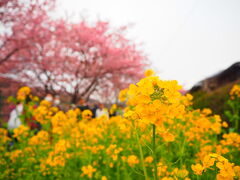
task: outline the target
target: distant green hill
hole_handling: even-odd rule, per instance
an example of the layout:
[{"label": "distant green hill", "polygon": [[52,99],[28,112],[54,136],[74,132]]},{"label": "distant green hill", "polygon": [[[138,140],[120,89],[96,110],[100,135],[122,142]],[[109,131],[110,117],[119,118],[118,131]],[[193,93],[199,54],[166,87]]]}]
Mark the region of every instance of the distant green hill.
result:
[{"label": "distant green hill", "polygon": [[229,95],[228,95],[231,89],[234,84],[240,83],[240,80],[234,82],[226,84],[212,91],[208,92],[203,90],[199,90],[191,93],[193,96],[194,97],[193,102],[193,107],[202,109],[205,108],[210,108],[215,114],[219,114],[220,115],[224,118],[224,109],[225,111],[228,107],[227,108],[226,103],[229,97]]},{"label": "distant green hill", "polygon": [[226,103],[228,99],[229,95],[228,95],[231,89],[234,84],[240,83],[240,62],[237,62],[232,65],[226,69],[212,76],[201,81],[197,84],[189,91],[193,96],[194,97],[193,102],[193,107],[202,109],[205,108],[210,108],[215,114],[219,114],[220,115],[224,118],[224,111],[228,108],[226,104]]}]

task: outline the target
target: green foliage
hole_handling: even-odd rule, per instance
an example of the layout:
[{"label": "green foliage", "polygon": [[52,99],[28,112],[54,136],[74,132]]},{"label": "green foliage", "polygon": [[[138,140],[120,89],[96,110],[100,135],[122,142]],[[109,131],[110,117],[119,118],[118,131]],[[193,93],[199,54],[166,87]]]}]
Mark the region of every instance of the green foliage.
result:
[{"label": "green foliage", "polygon": [[238,132],[239,128],[240,114],[240,98],[236,96],[234,99],[229,99],[226,104],[228,105],[229,109],[230,110],[225,110],[224,113],[227,118],[231,124],[231,128],[228,130],[231,132]]},{"label": "green foliage", "polygon": [[193,99],[193,108],[196,109],[210,108],[213,112],[220,115],[224,120],[228,121],[226,116],[225,115],[224,111],[225,111],[229,110],[229,106],[225,103],[227,102],[229,98],[229,94],[230,90],[235,83],[230,83],[215,90],[211,92],[206,92],[201,90],[193,93],[192,94],[194,98]]}]

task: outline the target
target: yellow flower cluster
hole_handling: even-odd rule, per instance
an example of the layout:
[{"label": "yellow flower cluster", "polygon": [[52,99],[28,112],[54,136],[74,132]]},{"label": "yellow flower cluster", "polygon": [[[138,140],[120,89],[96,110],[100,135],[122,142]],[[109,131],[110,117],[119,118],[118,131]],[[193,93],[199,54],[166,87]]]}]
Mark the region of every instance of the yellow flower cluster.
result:
[{"label": "yellow flower cluster", "polygon": [[115,104],[113,104],[110,109],[110,114],[114,114],[117,110],[117,105]]},{"label": "yellow flower cluster", "polygon": [[165,132],[159,133],[161,137],[162,137],[165,142],[173,142],[175,139],[174,135],[166,131]]},{"label": "yellow flower cluster", "polygon": [[33,146],[40,145],[38,146],[43,146],[43,147],[47,145],[49,145],[49,133],[46,131],[42,130],[40,131],[34,136],[30,138],[28,142],[29,144],[29,145]]},{"label": "yellow flower cluster", "polygon": [[190,178],[188,178],[189,173],[187,169],[185,167],[181,168],[183,169],[175,168],[171,171],[168,171],[168,169],[169,167],[164,164],[165,163],[160,162],[156,165],[158,165],[158,169],[157,167],[158,172],[158,176],[163,178],[160,179],[165,180],[174,180],[179,179],[190,180]]},{"label": "yellow flower cluster", "polygon": [[146,162],[144,163],[149,163],[149,164],[153,162],[153,157],[151,156],[147,156],[149,157],[146,157],[144,161]]},{"label": "yellow flower cluster", "polygon": [[10,139],[8,136],[8,133],[6,129],[0,128],[0,145],[6,144]]},{"label": "yellow flower cluster", "polygon": [[62,111],[58,111],[53,117],[52,115],[51,121],[52,131],[54,134],[63,135],[65,133],[70,133],[73,128],[74,127],[75,127],[78,120],[77,121],[77,116],[78,116],[80,112],[79,109],[74,109],[76,110],[69,110],[69,111],[65,113]]},{"label": "yellow flower cluster", "polygon": [[89,177],[90,178],[92,178],[94,172],[96,172],[96,169],[94,168],[90,165],[86,166],[83,166],[82,168],[82,172],[83,170],[82,176],[86,176],[85,175]]},{"label": "yellow flower cluster", "polygon": [[181,129],[184,133],[188,141],[192,141],[197,140],[201,142],[207,139],[211,135],[215,134],[219,134],[221,131],[222,124],[220,116],[216,115],[211,116],[211,109],[195,110],[191,110],[188,108],[191,104],[192,96],[188,94],[182,95],[179,91],[181,88],[176,81],[165,81],[161,80],[151,72],[152,73],[146,73],[147,77],[142,79],[135,85],[130,85],[128,89],[123,90],[123,92],[120,92],[120,97],[124,97],[127,98],[127,103],[128,107],[126,108],[123,116],[131,121],[133,120],[138,122],[144,132],[144,124],[152,124],[156,125],[158,134],[162,137],[165,142],[171,142],[175,140],[176,133]]},{"label": "yellow flower cluster", "polygon": [[85,110],[82,112],[82,116],[83,120],[90,120],[91,119],[93,114],[92,114],[91,110],[87,110],[89,109]]},{"label": "yellow flower cluster", "polygon": [[189,173],[186,169],[183,169],[175,168],[171,174],[176,178],[174,179],[178,179],[179,177],[179,179],[190,180],[190,178],[186,177],[190,174]]},{"label": "yellow flower cluster", "polygon": [[240,86],[237,84],[235,84],[230,91],[229,95],[230,93],[230,98],[233,99],[237,98],[235,97],[240,97]]},{"label": "yellow flower cluster", "polygon": [[22,150],[17,150],[19,149],[16,150],[11,152],[10,154],[10,158],[12,162],[15,162],[17,158],[20,158],[18,157],[23,156],[23,154]]},{"label": "yellow flower cluster", "polygon": [[64,167],[67,159],[68,159],[72,156],[66,151],[71,147],[69,142],[63,139],[60,139],[55,145],[53,151],[51,151],[48,153],[48,157],[45,159],[43,159],[42,158],[40,168],[41,166],[41,171],[44,175],[49,174],[50,167],[51,168],[55,168],[57,169],[59,167]]},{"label": "yellow flower cluster", "polygon": [[222,146],[228,146],[235,147],[237,151],[240,151],[240,135],[236,133],[228,133],[230,134],[225,134],[224,133],[223,138],[220,142]]},{"label": "yellow flower cluster", "polygon": [[56,107],[51,107],[51,102],[44,100],[43,99],[40,103],[40,104],[35,110],[34,108],[33,114],[36,120],[37,121],[41,124],[43,125],[49,123],[50,120],[55,113],[58,112],[58,108]]},{"label": "yellow flower cluster", "polygon": [[118,98],[120,102],[124,102],[127,98],[127,93],[128,89],[124,89],[120,91]]},{"label": "yellow flower cluster", "polygon": [[28,127],[24,125],[20,125],[19,127],[14,129],[13,131],[14,133],[13,137],[17,138],[20,142],[22,140],[26,138],[27,138],[27,137],[29,134],[29,127]]},{"label": "yellow flower cluster", "polygon": [[228,154],[232,152],[240,152],[240,135],[236,133],[229,133],[227,134],[223,134],[221,140],[217,143],[213,143],[209,144],[210,140],[202,141],[200,151],[196,154],[198,158],[198,159],[202,159],[209,154],[213,152],[217,152],[216,153],[221,155]]},{"label": "yellow flower cluster", "polygon": [[192,141],[197,140],[200,142],[202,142],[208,138],[209,138],[210,135],[218,134],[222,131],[221,130],[222,125],[220,116],[216,115],[210,116],[210,115],[205,113],[198,110],[194,110],[196,111],[188,112],[185,116],[187,122],[183,128],[186,129],[185,132],[185,136],[187,137],[188,141]]},{"label": "yellow flower cluster", "polygon": [[128,155],[127,161],[129,165],[129,166],[133,167],[135,165],[139,163],[138,157],[134,155],[130,155],[129,157]]},{"label": "yellow flower cluster", "polygon": [[17,93],[17,100],[22,101],[24,101],[29,94],[30,96],[31,90],[29,87],[25,86],[25,87],[20,88]]},{"label": "yellow flower cluster", "polygon": [[107,154],[111,157],[113,161],[117,161],[118,159],[118,154],[124,149],[120,147],[118,149],[116,144],[111,144],[106,150],[106,154]]},{"label": "yellow flower cluster", "polygon": [[185,111],[185,107],[182,103],[182,96],[180,92],[181,86],[178,85],[176,81],[164,81],[160,80],[157,76],[149,76],[139,81],[136,85],[131,84],[127,93],[128,100],[127,103],[129,107],[125,111],[124,116],[129,119],[140,120],[145,123],[149,124],[155,124],[156,126],[160,126],[171,117],[177,117]]},{"label": "yellow flower cluster", "polygon": [[217,169],[218,167],[219,172],[217,175],[217,179],[220,180],[233,180],[235,176],[236,177],[237,177],[239,173],[236,174],[235,171],[238,171],[240,168],[240,166],[234,166],[234,164],[229,162],[227,159],[220,155],[213,153],[213,154],[206,155],[202,161],[202,164],[199,163],[191,166],[192,169],[196,175],[202,175],[203,171],[204,171],[214,166],[215,162],[216,164]]}]

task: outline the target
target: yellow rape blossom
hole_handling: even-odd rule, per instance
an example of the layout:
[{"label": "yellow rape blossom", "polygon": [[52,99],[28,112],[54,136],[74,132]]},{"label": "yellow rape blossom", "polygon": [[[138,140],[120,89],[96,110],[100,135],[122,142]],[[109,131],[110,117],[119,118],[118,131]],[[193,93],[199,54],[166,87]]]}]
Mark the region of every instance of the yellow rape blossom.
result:
[{"label": "yellow rape blossom", "polygon": [[13,137],[18,138],[16,139],[21,140],[27,137],[29,133],[29,127],[22,125],[18,126],[20,127],[14,129],[13,131],[14,133]]},{"label": "yellow rape blossom", "polygon": [[92,114],[91,110],[87,109],[88,110],[84,110],[82,113],[82,118],[85,120],[90,120],[93,114]]},{"label": "yellow rape blossom", "polygon": [[240,166],[234,166],[234,168],[233,168],[236,176],[239,178],[240,178]]},{"label": "yellow rape blossom", "polygon": [[138,156],[133,155],[129,155],[131,156],[128,156],[127,161],[129,165],[129,166],[133,167],[135,165],[139,163],[139,161],[137,157]]},{"label": "yellow rape blossom", "polygon": [[96,169],[94,168],[90,165],[86,166],[83,166],[81,169],[83,173],[82,172],[82,176],[86,176],[85,175],[89,177],[87,178],[92,178],[94,172],[96,172]]},{"label": "yellow rape blossom", "polygon": [[215,161],[215,158],[213,158],[209,155],[207,155],[207,157],[206,155],[202,161],[203,166],[204,168],[208,168],[214,165]]},{"label": "yellow rape blossom", "polygon": [[202,175],[202,173],[204,169],[204,167],[200,164],[199,163],[195,165],[191,165],[191,169],[195,172],[193,173],[197,175]]},{"label": "yellow rape blossom", "polygon": [[22,101],[24,101],[29,94],[30,96],[31,90],[29,87],[25,86],[21,88],[20,88],[17,93],[17,100]]},{"label": "yellow rape blossom", "polygon": [[107,180],[107,177],[106,176],[102,176],[101,179],[102,180]]},{"label": "yellow rape blossom", "polygon": [[8,133],[6,129],[0,128],[0,144],[4,144],[8,142],[10,139],[8,136]]},{"label": "yellow rape blossom", "polygon": [[156,73],[151,69],[147,69],[144,74],[145,76],[146,77],[154,75]]},{"label": "yellow rape blossom", "polygon": [[49,143],[49,135],[47,131],[42,130],[38,132],[37,135],[34,136],[29,139],[29,145],[39,145],[43,146],[44,145],[48,145]]},{"label": "yellow rape blossom", "polygon": [[149,164],[153,162],[153,157],[151,156],[147,156],[149,157],[146,157],[144,161],[146,162],[144,163],[149,163]]},{"label": "yellow rape blossom", "polygon": [[237,84],[235,84],[230,91],[229,95],[230,93],[230,98],[233,99],[236,97],[240,97],[240,86]]},{"label": "yellow rape blossom", "polygon": [[23,154],[22,150],[17,150],[19,149],[16,150],[11,152],[10,154],[10,158],[14,163],[18,157],[23,156]]},{"label": "yellow rape blossom", "polygon": [[168,132],[163,132],[165,133],[161,133],[159,134],[163,137],[164,141],[168,142],[172,142],[176,139],[175,138],[173,134]]},{"label": "yellow rape blossom", "polygon": [[118,98],[120,102],[124,102],[125,101],[127,97],[127,93],[128,89],[124,89],[120,91]]}]

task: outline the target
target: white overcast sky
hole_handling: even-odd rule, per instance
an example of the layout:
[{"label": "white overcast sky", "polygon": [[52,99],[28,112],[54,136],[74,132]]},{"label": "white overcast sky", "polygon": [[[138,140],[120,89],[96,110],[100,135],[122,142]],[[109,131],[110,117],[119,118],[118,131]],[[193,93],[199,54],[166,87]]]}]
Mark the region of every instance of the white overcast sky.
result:
[{"label": "white overcast sky", "polygon": [[132,40],[143,43],[142,48],[149,58],[152,64],[152,68],[158,72],[159,76],[163,79],[175,79],[187,89],[197,82],[228,67],[233,63],[240,60],[240,0],[58,0],[59,4],[58,14],[62,15],[66,13],[70,16],[73,21],[82,16],[86,17],[91,20],[98,19],[109,21],[113,27],[118,27],[122,25],[133,24],[135,25],[128,30],[128,35]]}]

